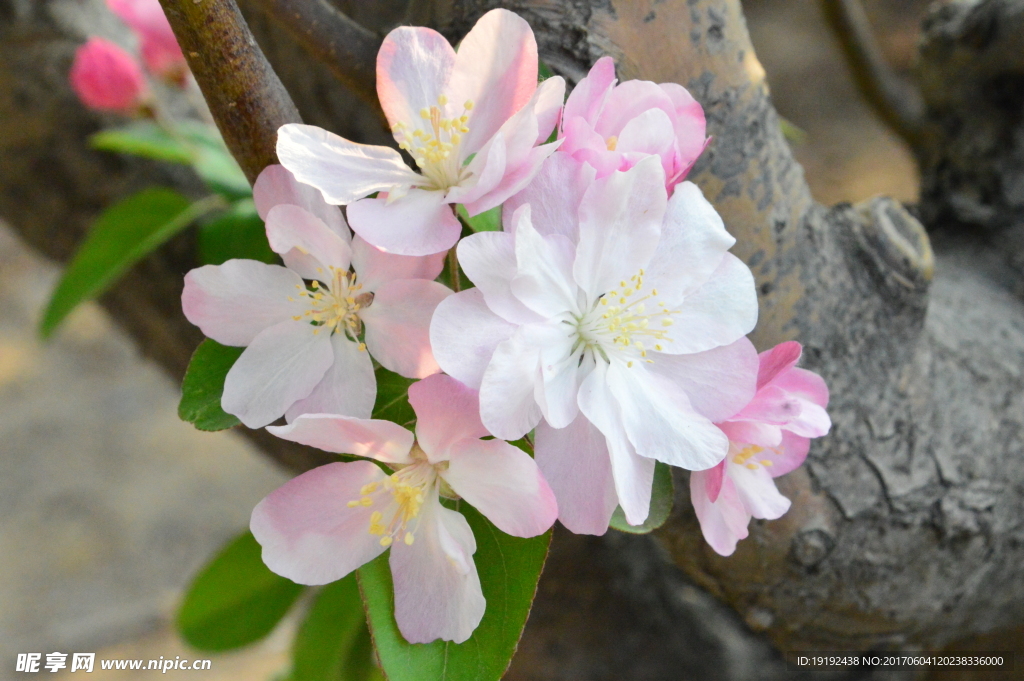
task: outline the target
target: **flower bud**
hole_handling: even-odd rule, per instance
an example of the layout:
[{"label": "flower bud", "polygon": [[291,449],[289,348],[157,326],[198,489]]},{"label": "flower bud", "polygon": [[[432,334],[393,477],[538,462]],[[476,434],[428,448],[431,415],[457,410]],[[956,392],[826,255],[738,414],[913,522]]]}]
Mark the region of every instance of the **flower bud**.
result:
[{"label": "flower bud", "polygon": [[188,73],[184,56],[158,0],[107,0],[108,7],[132,29],[139,39],[141,56],[148,70],[157,77],[182,85]]},{"label": "flower bud", "polygon": [[116,45],[102,38],[92,38],[78,49],[70,73],[71,85],[82,102],[91,109],[124,113],[131,113],[139,108],[146,96],[146,82],[139,65],[131,55]]}]

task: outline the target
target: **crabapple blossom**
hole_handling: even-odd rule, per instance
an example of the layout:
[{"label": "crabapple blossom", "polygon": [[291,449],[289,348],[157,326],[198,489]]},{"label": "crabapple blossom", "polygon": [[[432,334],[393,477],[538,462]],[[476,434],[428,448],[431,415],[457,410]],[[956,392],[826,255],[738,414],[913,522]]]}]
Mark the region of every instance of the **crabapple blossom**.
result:
[{"label": "crabapple blossom", "polygon": [[807,456],[810,438],[824,436],[832,423],[825,409],[828,402],[828,390],[823,380],[815,373],[794,367],[802,352],[801,344],[789,340],[761,354],[757,379],[757,392],[753,399],[734,416],[717,424],[730,439],[730,448],[726,459],[712,469],[690,473],[691,498],[706,541],[719,554],[727,556],[734,552],[738,540],[748,537],[748,525],[751,518],[774,519],[781,517],[790,507],[790,501],[778,492],[773,479],[798,468]]},{"label": "crabapple blossom", "polygon": [[135,58],[124,50],[108,40],[94,37],[77,49],[70,73],[70,82],[81,102],[91,109],[128,114],[135,113],[143,104],[147,95],[146,81]]},{"label": "crabapple blossom", "polygon": [[726,455],[729,440],[712,422],[732,415],[753,396],[757,356],[745,335],[756,323],[757,303],[751,271],[727,250],[735,243],[715,211],[692,182],[678,184],[670,200],[666,198],[664,172],[656,156],[639,161],[632,169],[594,180],[594,168],[557,153],[529,188],[513,200],[505,231],[480,233],[463,239],[458,248],[459,262],[476,287],[451,296],[439,305],[431,325],[431,342],[441,369],[480,391],[482,423],[497,437],[514,440],[536,427],[536,459],[559,500],[560,520],[574,532],[602,534],[618,502],[630,524],[641,524],[648,515],[655,460],[691,469],[711,468]]},{"label": "crabapple blossom", "polygon": [[565,141],[559,150],[593,166],[599,178],[617,170],[626,170],[647,156],[656,155],[660,158],[666,177],[666,187],[669,191],[685,177],[708,143],[703,109],[684,87],[674,83],[657,84],[647,81],[631,80],[616,85],[614,63],[610,57],[601,57],[573,90],[566,102],[561,121],[559,137]]},{"label": "crabapple blossom", "polygon": [[439,371],[429,348],[428,324],[436,305],[452,291],[432,280],[442,271],[444,254],[425,257],[400,256],[383,252],[357,237],[353,240],[338,208],[326,204],[315,190],[297,183],[283,167],[271,166],[260,175],[254,187],[254,201],[265,220],[270,247],[283,258],[285,267],[248,260],[230,260],[221,265],[196,268],[186,275],[182,301],[185,316],[220,344],[247,347],[226,376],[221,406],[250,427],[262,427],[284,414],[290,421],[301,413],[328,412],[369,418],[377,390],[370,354],[386,368],[408,377],[421,378]]},{"label": "crabapple blossom", "polygon": [[106,0],[110,10],[129,26],[138,37],[140,42],[140,50],[143,61],[150,72],[157,76],[173,82],[181,83],[188,73],[188,69],[184,56],[158,0]]},{"label": "crabapple blossom", "polygon": [[263,548],[263,559],[271,570],[301,584],[325,584],[339,579],[389,549],[395,593],[395,617],[401,633],[410,643],[425,643],[439,638],[461,643],[471,635],[483,616],[485,603],[473,557],[477,545],[466,518],[441,504],[441,497],[466,499],[503,532],[520,537],[537,536],[551,527],[558,513],[554,496],[531,457],[505,441],[479,439],[489,434],[480,422],[477,393],[447,375],[435,375],[411,385],[408,398],[417,416],[416,435],[391,422],[322,414],[304,414],[287,426],[267,428],[279,437],[333,452],[369,457],[395,470],[390,476],[370,461],[329,464],[300,475],[269,495],[254,508],[250,529]]},{"label": "crabapple blossom", "polygon": [[[300,181],[320,189],[328,203],[348,206],[347,215],[353,230],[367,241],[390,252],[421,256],[451,248],[462,230],[450,204],[463,203],[471,216],[496,206],[523,188],[558,144],[541,145],[555,127],[563,101],[564,81],[556,76],[537,86],[537,45],[528,23],[510,11],[498,9],[486,13],[462,41],[457,54],[444,37],[429,28],[399,27],[386,36],[377,59],[377,92],[396,142],[413,157],[419,172],[408,167],[394,148],[357,144],[314,126],[290,124],[280,128],[277,149],[280,160]],[[365,198],[378,191],[377,198]]]}]

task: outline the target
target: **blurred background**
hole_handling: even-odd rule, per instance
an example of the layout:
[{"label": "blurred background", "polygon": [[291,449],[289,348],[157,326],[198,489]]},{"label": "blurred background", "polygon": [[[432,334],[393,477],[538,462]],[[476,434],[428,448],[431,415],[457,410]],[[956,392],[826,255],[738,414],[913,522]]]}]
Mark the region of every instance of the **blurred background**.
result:
[{"label": "blurred background", "polygon": [[[7,227],[0,224],[0,661],[0,681],[17,678],[13,662],[17,652],[96,652],[98,658],[209,657],[184,648],[169,625],[180,591],[214,550],[246,527],[252,506],[288,477],[232,432],[203,434],[177,418],[178,386],[142,358],[95,303],[79,308],[49,343],[39,342],[34,329],[58,274],[57,266],[30,251]],[[835,40],[824,23],[815,0],[747,0],[743,7],[779,113],[798,130],[790,137],[816,199],[826,205],[887,194],[906,202],[915,202],[919,178],[909,150],[871,112],[856,91]],[[911,69],[918,27],[928,3],[918,0],[869,0],[865,4],[888,60],[899,70]],[[216,658],[203,679],[268,679],[285,669],[289,636],[287,621],[274,636],[252,649]],[[141,679],[148,672],[96,671],[91,678]],[[168,672],[166,677],[188,676],[191,672]]]}]

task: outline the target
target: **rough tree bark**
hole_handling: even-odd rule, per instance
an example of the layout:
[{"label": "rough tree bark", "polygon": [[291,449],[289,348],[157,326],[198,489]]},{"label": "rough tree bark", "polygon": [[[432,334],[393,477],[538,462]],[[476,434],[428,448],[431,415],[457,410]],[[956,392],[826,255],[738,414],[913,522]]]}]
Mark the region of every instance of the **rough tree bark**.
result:
[{"label": "rough tree bark", "polygon": [[[826,376],[832,391],[833,434],[813,445],[807,466],[779,481],[795,508],[780,521],[755,524],[733,558],[722,559],[704,545],[687,499],[687,475],[679,473],[677,510],[655,540],[614,535],[603,539],[559,537],[511,679],[566,679],[803,678],[782,662],[776,650],[938,648],[957,638],[1024,621],[1024,330],[1021,259],[1024,77],[1019,50],[1024,26],[1021,0],[977,0],[955,3],[929,19],[918,81],[927,108],[920,157],[924,180],[920,213],[933,231],[932,241],[910,211],[888,199],[828,208],[815,204],[784,140],[736,0],[516,0],[411,0],[406,17],[457,38],[486,10],[499,4],[518,11],[533,24],[545,62],[575,82],[602,53],[616,57],[620,77],[680,82],[704,104],[715,142],[692,176],[725,218],[758,282],[762,315],[753,341],[762,349],[792,337],[806,345],[805,364]],[[65,259],[89,216],[108,200],[147,179],[188,183],[161,168],[86,152],[80,141],[98,122],[75,108],[74,125],[54,125],[57,111],[71,109],[63,80],[71,49],[91,20],[66,1],[0,0],[0,212],[43,252]],[[142,264],[105,302],[147,351],[177,376],[198,339],[176,308],[181,275],[191,262],[187,237]],[[377,116],[334,85],[328,70],[300,58],[301,48],[267,16],[249,11],[252,28],[306,120],[367,141],[383,139]],[[401,16],[403,2],[382,3],[374,25],[364,3],[336,3],[378,35]],[[274,453],[299,468],[315,462],[304,453]]]}]

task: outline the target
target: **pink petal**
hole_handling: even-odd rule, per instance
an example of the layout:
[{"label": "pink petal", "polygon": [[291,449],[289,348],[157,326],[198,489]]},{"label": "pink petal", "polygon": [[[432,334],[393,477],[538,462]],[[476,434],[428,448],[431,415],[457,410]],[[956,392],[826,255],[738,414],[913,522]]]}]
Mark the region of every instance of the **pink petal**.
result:
[{"label": "pink petal", "polygon": [[486,605],[472,556],[477,547],[471,529],[463,516],[441,506],[435,494],[423,504],[413,544],[397,542],[393,545],[390,560],[395,592],[395,617],[402,636],[410,643],[425,643],[438,639],[461,643],[469,638],[482,619]]},{"label": "pink petal", "polygon": [[595,125],[597,132],[604,137],[620,134],[631,120],[651,109],[659,109],[672,116],[675,112],[675,106],[668,94],[658,85],[649,81],[631,80],[620,83],[610,92],[601,113]]},{"label": "pink petal", "polygon": [[352,244],[352,264],[364,291],[373,292],[386,282],[402,279],[420,279],[431,280],[436,279],[443,269],[446,252],[441,252],[425,256],[406,256],[387,252],[371,245],[360,237],[356,237]]},{"label": "pink petal", "polygon": [[539,350],[530,337],[532,329],[528,327],[520,327],[510,338],[498,344],[484,373],[480,389],[481,419],[487,429],[498,438],[506,440],[516,440],[534,428],[541,419],[541,412],[534,398],[535,385],[540,374],[539,363]]},{"label": "pink petal", "polygon": [[705,491],[708,498],[712,503],[716,501],[722,488],[726,462],[728,461],[724,460],[717,465],[704,471],[694,471],[691,475],[700,475],[705,482]]},{"label": "pink petal", "polygon": [[352,229],[369,243],[392,253],[414,256],[424,256],[444,251],[455,245],[461,233],[461,225],[444,199],[444,192],[412,188],[406,195],[389,203],[385,198],[365,199],[352,203],[348,208],[348,216]]},{"label": "pink petal", "polygon": [[315,327],[304,321],[288,320],[268,328],[257,335],[228,372],[225,381],[221,403],[225,412],[235,415],[249,428],[262,427],[282,416],[293,403],[308,396],[321,381],[335,359],[329,335],[325,333],[314,334]]},{"label": "pink petal", "polygon": [[505,320],[518,324],[540,321],[541,317],[528,308],[512,293],[511,282],[517,273],[517,267],[514,236],[505,232],[482,232],[463,238],[457,246],[458,261],[467,276],[476,286],[478,291],[482,294],[488,308]]},{"label": "pink petal", "polygon": [[383,482],[387,476],[372,462],[359,461],[347,463],[331,463],[307,472],[289,481],[262,500],[253,510],[250,525],[253,534],[263,548],[263,560],[272,571],[300,584],[319,585],[336,581],[377,556],[385,550],[378,537],[369,533],[370,516],[377,508],[359,505],[349,508],[347,502],[361,498],[361,489],[368,484]]},{"label": "pink petal", "polygon": [[303,312],[306,307],[297,299],[289,301],[289,297],[295,298],[296,288],[306,289],[300,277],[286,268],[250,260],[234,259],[217,266],[209,265],[194,269],[186,275],[182,297],[182,308],[187,319],[202,330],[205,335],[222,344],[234,346],[247,346],[261,331]]},{"label": "pink petal", "polygon": [[463,171],[467,179],[458,185],[450,187],[445,199],[450,203],[463,203],[469,215],[473,216],[486,209],[477,209],[477,201],[500,183],[508,168],[508,152],[506,136],[500,129],[479,151]]},{"label": "pink petal", "polygon": [[658,86],[671,98],[675,111],[673,119],[677,143],[679,166],[676,176],[668,178],[672,184],[683,179],[707,145],[705,115],[702,107],[685,88],[675,83],[663,83]]},{"label": "pink petal", "polygon": [[329,414],[308,414],[297,417],[291,424],[283,426],[269,426],[266,430],[283,439],[314,447],[329,452],[366,457],[390,464],[408,464],[413,462],[409,455],[414,441],[413,433],[390,421],[358,418]]},{"label": "pink petal", "polygon": [[580,117],[592,124],[596,122],[608,96],[615,84],[615,71],[614,62],[611,57],[606,56],[599,59],[594,65],[586,77],[581,80],[573,90],[566,101],[563,120]]},{"label": "pink petal", "polygon": [[409,389],[409,401],[417,416],[416,433],[417,441],[432,463],[448,460],[448,448],[454,443],[464,439],[478,439],[489,434],[480,421],[479,397],[477,392],[448,375],[437,374],[414,383]]},{"label": "pink petal", "polygon": [[565,80],[559,76],[554,76],[540,83],[531,103],[537,118],[538,130],[534,145],[541,145],[549,139],[559,123],[565,99]]},{"label": "pink petal", "polygon": [[578,154],[583,151],[606,152],[606,156],[598,156],[597,162],[590,164],[598,170],[598,176],[603,177],[616,169],[621,156],[618,152],[608,149],[608,141],[595,131],[592,123],[581,117],[564,117],[563,122],[563,138],[564,142],[560,150],[571,155],[581,161],[590,159]]},{"label": "pink petal", "polygon": [[554,494],[532,458],[520,449],[501,440],[462,439],[452,446],[448,471],[440,473],[456,493],[476,508],[502,531],[515,537],[532,537],[547,531],[558,517],[558,507]]},{"label": "pink petal", "polygon": [[818,375],[813,372],[795,367],[773,379],[772,383],[786,391],[821,407],[826,407],[829,400],[829,392],[824,380]]},{"label": "pink petal", "polygon": [[531,221],[537,231],[545,235],[557,233],[567,237],[574,243],[578,240],[579,224],[578,210],[585,192],[595,178],[595,172],[593,168],[574,159],[568,154],[559,151],[551,155],[542,165],[539,171],[527,187],[507,201],[503,207],[503,222],[513,231],[511,217],[521,205],[527,204],[531,205]]},{"label": "pink petal", "polygon": [[480,388],[485,371],[498,345],[512,336],[517,327],[501,318],[489,309],[479,288],[474,288],[450,296],[440,303],[435,311],[430,328],[430,339],[435,358],[442,370],[470,387]]},{"label": "pink petal", "polygon": [[286,418],[290,423],[302,414],[335,414],[370,419],[376,396],[376,382],[373,365],[368,352],[359,349],[359,344],[352,341],[343,334],[336,333],[331,336],[334,361],[321,380],[307,397],[296,402],[286,411]]},{"label": "pink petal", "polygon": [[809,438],[797,436],[787,431],[782,431],[782,442],[780,447],[764,452],[766,458],[774,462],[768,472],[774,477],[779,477],[794,470],[804,463],[808,454],[810,442]]},{"label": "pink petal", "polygon": [[754,421],[731,420],[716,424],[729,438],[731,442],[741,444],[749,444],[764,447],[777,447],[781,444],[784,432],[780,426],[762,423]]},{"label": "pink petal", "polygon": [[495,9],[483,15],[460,43],[450,81],[450,97],[455,109],[460,109],[468,99],[474,103],[468,122],[469,132],[465,134],[462,144],[469,153],[477,150],[496,133],[503,123],[530,101],[537,86],[538,61],[537,46],[530,26],[521,17],[507,10]]},{"label": "pink petal", "polygon": [[437,373],[440,369],[431,351],[429,332],[431,319],[438,304],[453,292],[438,282],[420,279],[390,281],[378,288],[369,307],[361,309],[358,313],[365,326],[365,342],[372,356],[389,370],[411,378],[421,378]]},{"label": "pink petal", "polygon": [[630,120],[618,135],[616,150],[623,153],[636,153],[646,155],[658,155],[662,160],[662,165],[667,177],[673,170],[675,135],[672,123],[667,113],[659,109],[650,109]]},{"label": "pink petal", "polygon": [[561,234],[542,236],[532,226],[530,218],[530,205],[522,205],[512,217],[515,233],[515,246],[517,265],[517,273],[510,283],[511,290],[517,299],[542,318],[548,319],[564,313],[577,311],[578,288],[573,278],[574,244]]},{"label": "pink petal", "polygon": [[760,389],[772,381],[782,373],[794,367],[799,360],[802,353],[802,347],[800,343],[795,341],[788,341],[779,344],[769,350],[759,354],[759,366],[757,388]]},{"label": "pink petal", "polygon": [[348,243],[321,220],[301,207],[290,204],[282,204],[270,209],[266,219],[266,232],[272,251],[281,254],[286,265],[305,279],[316,279],[327,282],[333,279],[331,267],[347,273],[351,259],[351,249]]},{"label": "pink petal", "polygon": [[543,421],[537,427],[535,434],[535,459],[557,498],[560,522],[568,529],[577,534],[603,535],[607,531],[611,517],[618,503],[611,463],[604,435],[581,413],[568,427],[556,430]]},{"label": "pink petal", "polygon": [[498,206],[525,188],[540,170],[547,159],[557,150],[559,142],[529,149],[524,159],[516,164],[508,162],[505,173],[501,180],[494,188],[477,200],[466,204],[467,210],[472,216]]},{"label": "pink petal", "polygon": [[769,385],[757,391],[755,398],[734,418],[778,425],[786,425],[798,418],[801,410],[800,399],[773,385]]},{"label": "pink petal", "polygon": [[664,173],[657,159],[653,157],[643,161],[627,172],[614,173],[606,178],[596,180],[586,192],[579,210],[580,231],[574,267],[574,279],[589,296],[591,302],[619,285],[620,280],[627,280],[648,264],[658,244],[667,201],[664,190]]},{"label": "pink petal", "polygon": [[420,110],[438,105],[438,96],[444,93],[449,82],[456,59],[455,51],[442,35],[429,28],[404,26],[395,29],[386,36],[379,51],[377,61],[377,90],[381,105],[390,124],[403,123],[414,128],[421,123]]},{"label": "pink petal", "polygon": [[321,220],[334,232],[346,241],[351,241],[351,233],[339,208],[326,203],[320,191],[311,186],[298,182],[290,172],[282,165],[275,164],[266,167],[259,175],[253,187],[253,199],[259,216],[265,221],[270,210],[280,204],[296,205],[311,213]]},{"label": "pink petal", "polygon": [[779,493],[769,472],[764,466],[757,465],[753,468],[737,464],[729,464],[728,473],[736,487],[737,492],[747,511],[753,518],[768,519],[777,519],[783,515],[789,510],[791,503],[789,499]]},{"label": "pink petal", "polygon": [[659,353],[649,353],[655,361],[647,366],[647,370],[670,380],[685,392],[693,409],[698,413],[716,422],[724,421],[732,417],[753,399],[757,364],[756,351],[747,338],[742,338],[734,343],[705,352],[687,355],[667,355]]},{"label": "pink petal", "polygon": [[706,493],[705,471],[695,471],[690,474],[690,483],[691,499],[705,539],[712,548],[721,555],[729,557],[735,550],[737,541],[748,536],[747,526],[750,518],[743,505],[732,482],[728,477],[724,480],[721,491],[716,501],[710,501]]},{"label": "pink petal", "polygon": [[319,189],[328,204],[346,205],[377,191],[386,191],[395,186],[414,186],[422,181],[422,177],[406,166],[398,151],[387,147],[356,144],[318,127],[298,124],[287,124],[278,129],[277,154],[282,164],[301,182]]}]

